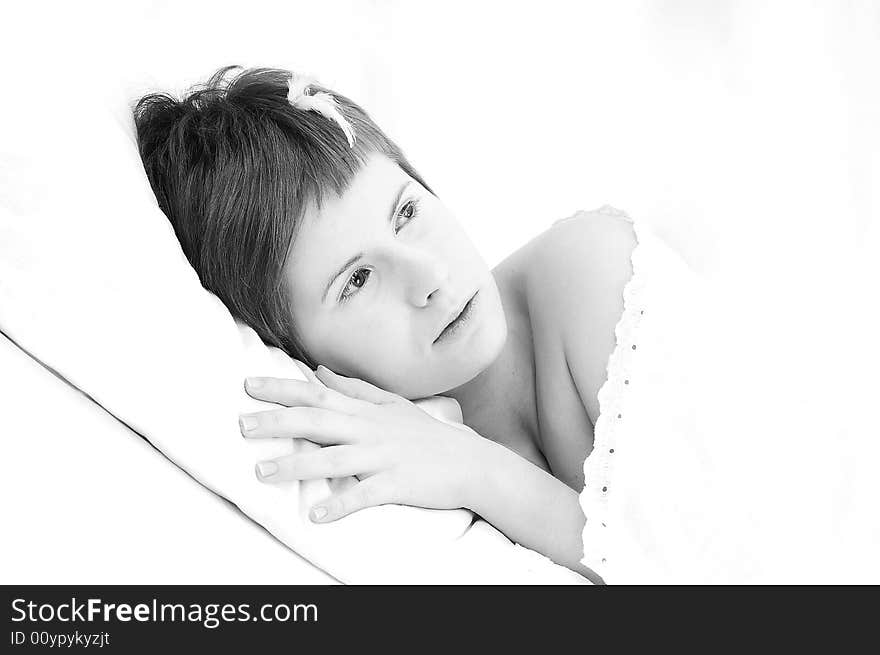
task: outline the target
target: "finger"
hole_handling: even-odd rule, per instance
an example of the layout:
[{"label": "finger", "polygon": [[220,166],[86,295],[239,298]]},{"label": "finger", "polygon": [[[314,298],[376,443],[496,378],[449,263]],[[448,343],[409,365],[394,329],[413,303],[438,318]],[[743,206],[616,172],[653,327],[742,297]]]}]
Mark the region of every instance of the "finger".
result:
[{"label": "finger", "polygon": [[278,409],[240,415],[239,423],[242,436],[247,439],[284,438],[303,438],[323,445],[346,444],[354,443],[371,433],[371,425],[358,416],[351,416],[326,409],[311,407],[287,407]]},{"label": "finger", "polygon": [[391,497],[379,476],[374,476],[362,481],[347,491],[337,494],[326,499],[312,508],[310,512],[310,517],[313,522],[322,523],[333,521],[368,507],[376,506],[391,502]]},{"label": "finger", "polygon": [[254,469],[259,480],[267,482],[276,482],[294,480],[305,480],[344,477],[364,473],[372,469],[374,457],[364,450],[347,446],[333,446],[314,451],[294,454],[259,462]]},{"label": "finger", "polygon": [[322,365],[319,365],[315,375],[328,387],[352,398],[377,404],[384,404],[398,402],[405,399],[399,396],[358,378],[342,376],[331,371]]},{"label": "finger", "polygon": [[267,377],[251,377],[246,379],[246,391],[254,398],[287,406],[287,407],[302,406],[318,407],[348,414],[353,414],[364,407],[357,401],[335,390],[327,388],[323,383],[308,382],[301,380]]},{"label": "finger", "polygon": [[302,362],[298,360],[294,359],[294,362],[303,374],[308,382],[315,382],[317,379],[313,370],[309,368],[309,366]]}]

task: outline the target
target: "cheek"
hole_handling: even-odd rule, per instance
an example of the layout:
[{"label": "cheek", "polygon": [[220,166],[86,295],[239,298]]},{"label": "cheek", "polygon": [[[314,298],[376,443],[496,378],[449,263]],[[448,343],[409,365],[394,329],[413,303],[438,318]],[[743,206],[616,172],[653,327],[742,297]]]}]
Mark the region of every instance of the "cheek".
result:
[{"label": "cheek", "polygon": [[479,276],[488,271],[486,263],[476,246],[462,228],[458,227],[452,233],[448,242],[448,252],[451,259],[457,262],[458,265],[465,269],[461,272]]},{"label": "cheek", "polygon": [[357,312],[350,309],[318,323],[313,337],[316,355],[332,369],[342,374],[349,374],[365,379],[374,379],[383,372],[398,369],[409,353],[405,345],[408,341],[405,328],[382,311],[368,312]]},{"label": "cheek", "polygon": [[449,261],[464,264],[482,260],[480,254],[461,223],[437,199],[433,198],[429,202],[426,211],[426,221],[417,229],[424,230],[421,235],[425,242],[436,252],[441,252]]}]

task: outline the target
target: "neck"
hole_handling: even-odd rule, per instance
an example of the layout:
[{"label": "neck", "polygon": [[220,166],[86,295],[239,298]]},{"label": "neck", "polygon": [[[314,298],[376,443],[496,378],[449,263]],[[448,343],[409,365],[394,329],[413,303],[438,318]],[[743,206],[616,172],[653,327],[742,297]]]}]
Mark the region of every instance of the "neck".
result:
[{"label": "neck", "polygon": [[[535,395],[534,350],[530,319],[525,295],[516,280],[495,272],[508,329],[505,344],[499,356],[477,376],[468,382],[443,394],[456,399],[461,407],[464,423],[485,437],[505,444],[525,432],[533,443],[537,442],[538,431]],[[519,434],[511,434],[511,425],[516,430]]]}]

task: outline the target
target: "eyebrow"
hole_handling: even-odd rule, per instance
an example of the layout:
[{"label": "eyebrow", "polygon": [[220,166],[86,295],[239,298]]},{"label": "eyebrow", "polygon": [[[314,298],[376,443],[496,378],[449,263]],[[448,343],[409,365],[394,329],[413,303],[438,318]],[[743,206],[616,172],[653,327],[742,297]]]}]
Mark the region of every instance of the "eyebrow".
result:
[{"label": "eyebrow", "polygon": [[[322,297],[322,302],[325,302],[330,290],[337,278],[341,275],[352,265],[362,258],[364,253],[360,252],[350,258],[334,273],[330,276]],[[405,191],[411,182],[411,180],[407,180],[399,188],[391,205],[388,216],[388,220],[389,224],[393,223],[395,215],[396,209]]]}]

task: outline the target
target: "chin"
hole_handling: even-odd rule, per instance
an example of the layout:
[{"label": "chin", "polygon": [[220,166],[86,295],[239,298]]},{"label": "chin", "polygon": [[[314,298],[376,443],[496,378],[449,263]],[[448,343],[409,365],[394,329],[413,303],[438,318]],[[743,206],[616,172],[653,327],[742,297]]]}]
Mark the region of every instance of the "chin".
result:
[{"label": "chin", "polygon": [[492,365],[502,353],[507,339],[507,326],[502,312],[499,319],[483,326],[481,337],[472,347],[462,351],[456,362],[452,363],[445,363],[445,375],[439,376],[435,388],[429,395],[442,394],[456,388],[463,386],[477,377]]},{"label": "chin", "polygon": [[405,379],[397,379],[385,386],[380,383],[377,385],[410,400],[443,394],[459,387],[471,381],[491,365],[497,356],[496,352],[486,352],[480,348],[480,352],[469,352],[470,356],[460,361],[447,361],[435,362],[434,366],[427,366],[421,364]]},{"label": "chin", "polygon": [[466,384],[477,377],[494,363],[503,352],[507,342],[508,330],[506,319],[499,297],[491,311],[485,313],[476,333],[458,348],[453,349],[432,360],[427,361],[412,362],[410,366],[405,366],[407,374],[377,385],[410,400],[443,394]]}]

